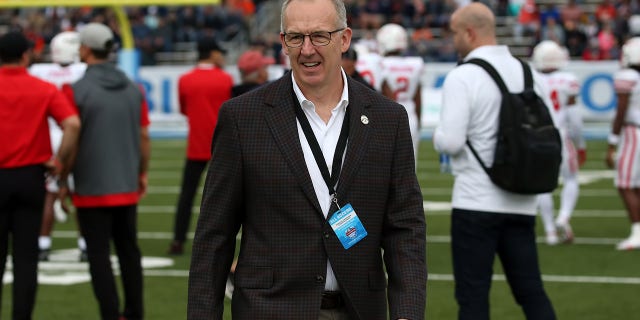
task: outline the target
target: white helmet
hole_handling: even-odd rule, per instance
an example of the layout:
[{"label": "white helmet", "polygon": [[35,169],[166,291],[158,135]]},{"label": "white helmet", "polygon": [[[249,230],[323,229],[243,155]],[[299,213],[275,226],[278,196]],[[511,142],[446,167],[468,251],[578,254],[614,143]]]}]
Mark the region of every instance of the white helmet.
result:
[{"label": "white helmet", "polygon": [[640,37],[633,37],[626,41],[626,43],[622,46],[621,63],[622,67],[628,67],[632,65],[640,65]]},{"label": "white helmet", "polygon": [[545,40],[536,45],[533,50],[532,58],[534,67],[539,71],[553,69],[560,69],[567,65],[569,57],[566,49],[555,42],[550,40]]},{"label": "white helmet", "polygon": [[403,51],[407,49],[408,45],[408,35],[404,27],[394,23],[386,24],[379,29],[376,35],[376,39],[378,43],[379,48],[379,52],[381,55],[385,55],[390,52],[397,51]]},{"label": "white helmet", "polygon": [[79,55],[80,41],[78,32],[66,31],[68,32],[62,32],[55,36],[51,41],[50,45],[52,61],[59,64],[70,64],[79,61]]}]

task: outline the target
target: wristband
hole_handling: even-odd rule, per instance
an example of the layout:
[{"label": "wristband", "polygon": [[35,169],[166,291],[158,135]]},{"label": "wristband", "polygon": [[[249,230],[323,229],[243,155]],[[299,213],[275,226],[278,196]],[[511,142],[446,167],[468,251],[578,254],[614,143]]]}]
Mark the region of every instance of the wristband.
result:
[{"label": "wristband", "polygon": [[615,146],[618,145],[620,138],[620,136],[613,133],[610,133],[607,140],[608,140],[608,144],[611,145]]}]

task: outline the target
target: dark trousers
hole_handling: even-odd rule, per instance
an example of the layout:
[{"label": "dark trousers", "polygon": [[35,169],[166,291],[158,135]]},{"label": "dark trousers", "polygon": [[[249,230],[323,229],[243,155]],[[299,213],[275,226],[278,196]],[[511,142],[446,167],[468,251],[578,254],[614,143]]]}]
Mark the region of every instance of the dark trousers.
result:
[{"label": "dark trousers", "polygon": [[84,208],[78,208],[78,219],[86,241],[89,266],[94,293],[99,303],[101,318],[105,320],[119,319],[120,315],[118,294],[110,258],[110,240],[112,239],[118,259],[122,283],[124,291],[124,310],[121,314],[128,320],[143,318],[143,277],[141,261],[141,254],[137,240],[137,205],[129,206]]},{"label": "dark trousers", "polygon": [[194,200],[200,181],[202,174],[208,163],[208,161],[200,161],[187,159],[184,167],[182,184],[175,217],[174,226],[174,240],[184,242],[186,239],[186,235],[189,228],[192,214],[192,209]]},{"label": "dark trousers", "polygon": [[457,209],[453,209],[451,230],[452,240],[452,250],[455,284],[455,296],[459,306],[458,320],[475,319],[489,319],[489,292],[492,280],[494,259],[496,253],[500,259],[509,285],[517,303],[521,306],[528,320],[545,320],[556,319],[552,305],[544,290],[539,267],[535,237],[535,217],[515,214],[503,214]]},{"label": "dark trousers", "polygon": [[[9,169],[0,169],[0,279],[4,275],[10,237],[11,234],[11,249],[13,266],[12,309],[12,319],[16,320],[31,319],[34,306],[37,288],[38,246],[38,236],[41,223],[45,192],[45,170],[43,166],[36,165]],[[0,301],[2,301],[2,288],[0,288]]]}]

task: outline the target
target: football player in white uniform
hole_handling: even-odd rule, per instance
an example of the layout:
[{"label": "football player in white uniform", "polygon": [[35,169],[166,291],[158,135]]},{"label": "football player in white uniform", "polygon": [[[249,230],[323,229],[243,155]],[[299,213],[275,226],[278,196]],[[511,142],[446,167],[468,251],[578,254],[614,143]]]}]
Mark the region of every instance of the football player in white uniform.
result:
[{"label": "football player in white uniform", "polygon": [[617,110],[613,122],[611,132],[608,139],[608,148],[606,156],[606,163],[611,168],[615,167],[618,171],[613,181],[625,205],[631,224],[631,235],[616,245],[618,250],[625,250],[640,249],[640,37],[635,37],[628,40],[622,47],[621,69],[614,74],[614,86],[617,98]]},{"label": "football player in white uniform", "polygon": [[417,162],[417,153],[420,136],[421,90],[420,79],[424,66],[424,60],[420,57],[406,57],[402,55],[408,47],[408,35],[405,29],[401,26],[397,24],[389,23],[380,28],[376,36],[380,53],[383,57],[382,62],[382,71],[381,90],[382,94],[390,98],[403,105],[406,109],[408,115],[410,128],[414,146],[414,155]]},{"label": "football player in white uniform", "polygon": [[353,44],[353,48],[357,54],[358,57],[355,68],[359,73],[375,90],[379,92],[381,91],[382,65],[382,57],[378,53],[369,51],[366,46],[357,43]]},{"label": "football player in white uniform", "polygon": [[[46,64],[35,64],[30,67],[29,71],[32,75],[54,84],[59,88],[66,84],[71,84],[82,77],[86,69],[86,65],[79,62],[79,49],[80,45],[79,36],[77,32],[66,31],[68,32],[61,32],[52,39],[50,44],[52,63]],[[39,241],[39,246],[40,252],[39,257],[40,261],[48,261],[50,249],[52,244],[51,235],[54,221],[54,217],[61,222],[66,220],[66,215],[60,205],[57,195],[58,190],[56,177],[49,177],[47,180],[45,203],[43,211],[43,217]],[[49,126],[52,150],[54,151],[54,156],[61,142],[62,132],[53,119],[49,118]],[[86,261],[86,244],[83,237],[79,235],[78,242],[78,246],[80,250],[80,261]]]},{"label": "football player in white uniform", "polygon": [[553,245],[559,242],[572,243],[574,235],[569,222],[579,195],[578,168],[586,161],[586,144],[582,134],[583,121],[576,102],[580,87],[576,76],[568,72],[559,70],[568,64],[568,51],[555,42],[546,40],[535,46],[532,57],[534,68],[542,74],[547,83],[549,90],[557,125],[563,140],[562,161],[560,172],[563,186],[560,196],[560,207],[558,215],[554,222],[554,205],[552,193],[538,195],[539,208],[544,225],[547,243]]}]

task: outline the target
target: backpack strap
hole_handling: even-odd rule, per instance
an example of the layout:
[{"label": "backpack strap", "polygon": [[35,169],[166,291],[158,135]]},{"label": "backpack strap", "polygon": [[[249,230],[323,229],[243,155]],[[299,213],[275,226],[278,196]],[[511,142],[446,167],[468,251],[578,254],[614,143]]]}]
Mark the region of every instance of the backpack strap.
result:
[{"label": "backpack strap", "polygon": [[524,61],[518,58],[516,58],[521,64],[523,69],[524,77],[524,91],[531,90],[533,90],[533,78],[530,66]]},{"label": "backpack strap", "polygon": [[[510,93],[504,82],[495,68],[489,63],[485,60],[476,58],[463,62],[465,63],[469,63],[477,65],[484,69],[491,77],[498,86],[502,94],[510,94]],[[529,72],[530,75],[530,69]]]},{"label": "backpack strap", "polygon": [[[495,68],[489,63],[485,60],[477,58],[474,58],[462,63],[469,63],[477,65],[484,69],[491,77],[499,88],[503,96],[511,94],[510,93],[504,82]],[[528,64],[524,61],[518,58],[516,58],[521,64],[523,69],[524,77],[524,91],[533,90],[533,78],[531,70]],[[485,172],[490,175],[488,167],[484,163],[473,146],[472,146],[467,138],[466,144],[470,149],[475,158],[476,158]]]}]

